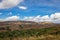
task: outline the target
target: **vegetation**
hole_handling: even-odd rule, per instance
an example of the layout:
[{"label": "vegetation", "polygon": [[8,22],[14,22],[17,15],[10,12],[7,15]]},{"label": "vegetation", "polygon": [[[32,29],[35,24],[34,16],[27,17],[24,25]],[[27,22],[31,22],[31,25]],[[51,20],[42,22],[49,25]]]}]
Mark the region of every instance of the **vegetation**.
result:
[{"label": "vegetation", "polygon": [[[60,27],[41,28],[41,29],[26,29],[26,30],[22,29],[21,30],[14,30],[14,31],[9,30],[9,27],[7,27],[7,31],[6,32],[2,32],[0,33],[0,40],[60,40],[60,29],[59,29]],[[9,31],[8,30],[9,30]]]},{"label": "vegetation", "polygon": [[20,28],[23,29],[24,25],[19,25]]}]

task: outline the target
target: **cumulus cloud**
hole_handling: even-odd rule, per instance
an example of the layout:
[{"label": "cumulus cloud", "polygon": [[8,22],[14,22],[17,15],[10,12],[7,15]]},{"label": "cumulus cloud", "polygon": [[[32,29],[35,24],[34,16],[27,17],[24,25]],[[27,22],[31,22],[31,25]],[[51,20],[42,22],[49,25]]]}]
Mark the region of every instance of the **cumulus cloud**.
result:
[{"label": "cumulus cloud", "polygon": [[0,3],[0,9],[4,9],[13,7],[17,5],[24,0],[1,0]]},{"label": "cumulus cloud", "polygon": [[15,21],[19,20],[19,16],[12,16],[5,19],[7,21]]},{"label": "cumulus cloud", "polygon": [[41,22],[49,22],[60,23],[60,13],[54,13],[56,14],[51,14],[50,16],[46,15],[44,16],[39,16],[41,15],[36,16],[24,17],[25,18],[22,20],[29,21]]},{"label": "cumulus cloud", "polygon": [[[49,22],[60,23],[60,13],[54,13],[54,14],[41,16],[40,15],[27,17],[25,17],[21,20],[27,21],[31,21],[38,22]],[[15,21],[20,20],[20,17],[18,16],[12,16],[8,17],[4,19],[0,19],[0,20],[7,21]]]},{"label": "cumulus cloud", "polygon": [[0,19],[0,21],[15,21],[19,20],[19,16],[12,16],[8,17],[4,19]]},{"label": "cumulus cloud", "polygon": [[27,8],[28,7],[22,6],[18,6],[19,9],[26,10]]}]

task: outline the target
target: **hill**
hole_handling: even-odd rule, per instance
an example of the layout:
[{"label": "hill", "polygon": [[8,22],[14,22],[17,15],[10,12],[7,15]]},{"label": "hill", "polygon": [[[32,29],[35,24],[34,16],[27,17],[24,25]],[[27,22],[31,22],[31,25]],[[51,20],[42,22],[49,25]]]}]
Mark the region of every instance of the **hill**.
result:
[{"label": "hill", "polygon": [[60,40],[60,24],[58,24],[47,22],[42,22],[36,23],[38,22],[25,21],[6,21],[4,22],[0,22],[0,40]]},{"label": "hill", "polygon": [[6,30],[8,26],[10,30],[11,28],[12,32],[14,30],[27,29],[33,29],[44,28],[57,26],[60,26],[60,24],[57,24],[49,22],[38,22],[40,23],[29,21],[2,21],[4,22],[0,22],[0,30]]}]

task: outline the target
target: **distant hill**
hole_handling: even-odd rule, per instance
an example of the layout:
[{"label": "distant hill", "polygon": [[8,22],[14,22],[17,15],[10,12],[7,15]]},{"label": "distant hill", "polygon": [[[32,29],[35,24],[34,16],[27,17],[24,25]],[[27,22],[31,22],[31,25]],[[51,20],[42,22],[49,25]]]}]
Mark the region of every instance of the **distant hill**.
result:
[{"label": "distant hill", "polygon": [[40,23],[29,21],[2,21],[4,22],[0,22],[0,30],[6,29],[6,27],[9,27],[9,29],[14,30],[27,29],[31,29],[44,28],[51,27],[60,26],[60,24],[55,24],[51,22],[38,22]]}]

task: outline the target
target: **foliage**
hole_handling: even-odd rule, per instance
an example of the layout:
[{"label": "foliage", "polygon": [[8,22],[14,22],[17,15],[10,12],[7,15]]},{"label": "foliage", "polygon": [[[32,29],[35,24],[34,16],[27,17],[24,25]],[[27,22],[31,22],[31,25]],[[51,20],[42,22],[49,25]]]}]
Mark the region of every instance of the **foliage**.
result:
[{"label": "foliage", "polygon": [[[7,38],[8,37],[8,38],[14,38],[14,37],[32,37],[32,36],[36,36],[37,37],[37,36],[41,36],[41,35],[48,35],[49,34],[49,35],[60,35],[60,30],[58,30],[57,28],[54,27],[53,29],[51,26],[50,28],[41,28],[41,29],[27,29],[27,30],[22,29],[22,30],[6,31],[6,32],[2,32],[0,33],[0,38]],[[9,30],[9,29],[6,29]],[[7,27],[8,28],[8,27]],[[12,40],[12,39],[11,40]]]}]

